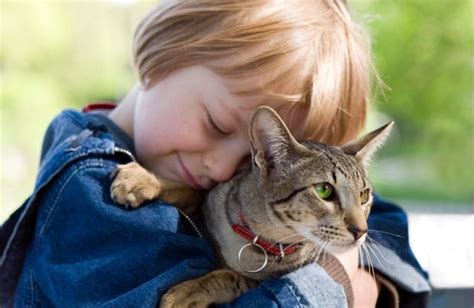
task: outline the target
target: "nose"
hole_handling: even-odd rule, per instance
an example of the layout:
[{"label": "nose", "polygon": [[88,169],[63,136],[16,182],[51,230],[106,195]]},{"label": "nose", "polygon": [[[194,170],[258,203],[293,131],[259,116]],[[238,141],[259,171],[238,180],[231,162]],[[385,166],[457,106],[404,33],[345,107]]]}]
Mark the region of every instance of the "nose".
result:
[{"label": "nose", "polygon": [[354,236],[354,240],[356,241],[360,238],[365,234],[366,234],[368,230],[366,229],[359,229],[358,227],[354,226],[348,226],[348,231]]},{"label": "nose", "polygon": [[364,212],[357,206],[353,206],[346,209],[344,220],[347,226],[348,231],[354,236],[354,240],[356,241],[360,238],[367,233],[368,229],[367,222]]},{"label": "nose", "polygon": [[221,146],[208,153],[205,158],[204,164],[206,167],[212,180],[216,182],[224,182],[230,179],[234,174],[237,170],[241,169],[242,163],[247,157],[249,152],[249,148],[236,148]]}]

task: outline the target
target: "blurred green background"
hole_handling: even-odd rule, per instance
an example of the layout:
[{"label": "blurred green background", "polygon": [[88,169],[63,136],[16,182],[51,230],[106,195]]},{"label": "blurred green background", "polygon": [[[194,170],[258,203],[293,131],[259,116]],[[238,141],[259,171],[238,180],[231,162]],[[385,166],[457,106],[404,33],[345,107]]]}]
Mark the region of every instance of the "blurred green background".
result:
[{"label": "blurred green background", "polygon": [[[445,205],[471,207],[474,201],[474,178],[473,41],[473,1],[418,0],[396,1],[355,0],[349,1],[358,20],[363,20],[372,36],[376,63],[387,88],[374,102],[376,111],[371,114],[367,129],[372,129],[392,118],[397,122],[395,131],[370,168],[372,180],[380,193],[401,203],[423,204],[436,207]],[[0,11],[1,17],[0,79],[1,147],[0,223],[25,200],[32,191],[38,167],[42,137],[49,122],[62,109],[68,107],[80,108],[87,102],[104,99],[119,99],[133,86],[135,77],[130,64],[130,48],[134,26],[154,2],[132,1],[1,1]]]}]

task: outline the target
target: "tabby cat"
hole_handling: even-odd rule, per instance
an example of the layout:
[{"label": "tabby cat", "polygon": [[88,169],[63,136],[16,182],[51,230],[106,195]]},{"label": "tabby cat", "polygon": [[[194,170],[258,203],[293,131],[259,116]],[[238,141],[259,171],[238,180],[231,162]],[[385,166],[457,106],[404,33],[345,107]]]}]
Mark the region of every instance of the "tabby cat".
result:
[{"label": "tabby cat", "polygon": [[[314,142],[297,142],[281,119],[273,109],[264,106],[256,109],[252,117],[250,132],[253,165],[251,169],[242,171],[227,182],[218,185],[207,196],[203,211],[207,227],[221,261],[221,268],[197,279],[186,281],[170,289],[161,299],[160,307],[205,307],[212,303],[228,303],[261,280],[289,272],[309,262],[324,263],[325,258],[331,258],[331,252],[341,252],[362,244],[367,234],[367,221],[372,201],[372,188],[366,176],[364,165],[376,149],[383,143],[393,126],[392,122],[358,139],[340,147],[336,147]],[[131,203],[136,207],[140,202],[160,196],[163,200],[168,184],[150,174],[133,162],[132,168],[120,167],[112,187],[112,197],[120,203]],[[193,203],[191,194],[186,200],[181,203]],[[123,185],[133,177],[135,183]]]}]

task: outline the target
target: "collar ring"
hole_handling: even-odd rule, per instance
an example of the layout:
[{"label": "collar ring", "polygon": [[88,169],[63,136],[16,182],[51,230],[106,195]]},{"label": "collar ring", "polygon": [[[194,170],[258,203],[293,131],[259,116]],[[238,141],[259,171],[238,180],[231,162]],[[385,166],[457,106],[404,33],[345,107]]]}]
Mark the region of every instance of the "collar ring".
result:
[{"label": "collar ring", "polygon": [[[257,244],[258,236],[256,236],[251,243],[248,243],[242,246],[239,251],[237,257],[238,263],[241,269],[249,273],[257,273],[261,271],[265,268],[268,263],[268,256],[267,252],[261,245]],[[262,265],[257,268],[253,269],[247,267],[243,264],[242,259],[242,255],[243,251],[249,247],[251,247],[253,246],[261,250],[264,256],[264,259]]]}]

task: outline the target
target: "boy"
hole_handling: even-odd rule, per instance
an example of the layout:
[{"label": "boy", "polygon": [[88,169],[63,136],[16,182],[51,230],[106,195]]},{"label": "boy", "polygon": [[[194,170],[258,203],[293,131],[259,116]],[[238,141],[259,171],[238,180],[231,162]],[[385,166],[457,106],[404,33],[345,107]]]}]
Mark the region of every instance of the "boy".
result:
[{"label": "boy", "polygon": [[[297,138],[339,144],[355,137],[364,124],[369,96],[370,55],[365,42],[341,1],[167,1],[155,8],[138,26],[134,42],[134,62],[141,83],[109,114],[95,104],[89,112],[65,111],[55,119],[48,129],[43,146],[42,162],[35,192],[1,229],[2,303],[14,303],[19,306],[38,305],[126,305],[155,306],[166,290],[181,281],[200,276],[214,268],[215,257],[207,240],[196,236],[200,233],[199,219],[181,214],[171,206],[158,201],[130,212],[115,204],[109,196],[110,176],[117,164],[134,160],[161,177],[199,189],[210,189],[218,182],[226,181],[240,168],[245,168],[250,148],[247,132],[251,111],[259,105],[269,105],[279,112]],[[381,288],[379,303],[388,299],[394,304],[409,305],[424,304],[429,287],[406,241],[406,222],[402,211],[377,199],[371,219],[373,225],[383,222],[378,228],[405,236],[403,241],[378,235],[371,236],[383,244],[382,254],[394,264],[376,264],[377,282],[358,266],[358,252],[354,251],[338,257],[352,283],[353,294],[348,294],[319,266],[312,264],[278,279],[268,281],[238,299],[234,305],[279,305],[291,307],[305,304],[320,307],[339,307],[351,304],[353,298],[356,306],[374,306]],[[394,219],[388,223],[384,219],[389,215]]]}]

